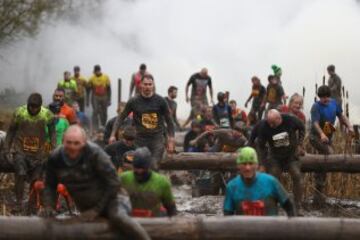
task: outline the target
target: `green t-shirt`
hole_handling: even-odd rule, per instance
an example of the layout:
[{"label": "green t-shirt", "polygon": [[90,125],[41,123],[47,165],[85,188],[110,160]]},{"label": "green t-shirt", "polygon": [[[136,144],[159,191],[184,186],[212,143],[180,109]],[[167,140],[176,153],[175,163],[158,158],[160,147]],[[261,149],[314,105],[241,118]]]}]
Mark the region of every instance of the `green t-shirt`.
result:
[{"label": "green t-shirt", "polygon": [[[64,118],[57,118],[59,119],[55,120],[56,124],[55,128],[56,130],[56,146],[58,146],[62,144],[63,137],[65,132],[68,128],[69,126],[69,122]],[[48,132],[48,128],[46,128],[46,132],[47,140],[50,144],[50,138]]]},{"label": "green t-shirt", "polygon": [[46,141],[46,134],[45,130],[51,125],[54,117],[50,110],[44,107],[41,107],[40,112],[34,116],[29,113],[27,109],[27,104],[16,109],[12,121],[11,125],[16,125],[15,137],[13,142],[12,147],[15,152],[21,152],[32,155],[37,156],[44,151],[44,144]]},{"label": "green t-shirt", "polygon": [[65,92],[65,99],[64,99],[66,103],[71,105],[73,102],[76,96],[78,90],[77,88],[77,84],[75,80],[71,79],[68,81],[63,80],[59,81],[58,86],[59,88],[63,88]]},{"label": "green t-shirt", "polygon": [[171,190],[171,183],[166,177],[155,172],[152,172],[150,178],[147,182],[141,183],[137,182],[134,175],[133,171],[127,171],[120,174],[120,177],[122,185],[128,192],[130,196],[131,203],[133,208],[133,212],[137,210],[147,210],[151,211],[153,217],[161,216],[161,205],[169,205],[174,202],[174,197]]}]

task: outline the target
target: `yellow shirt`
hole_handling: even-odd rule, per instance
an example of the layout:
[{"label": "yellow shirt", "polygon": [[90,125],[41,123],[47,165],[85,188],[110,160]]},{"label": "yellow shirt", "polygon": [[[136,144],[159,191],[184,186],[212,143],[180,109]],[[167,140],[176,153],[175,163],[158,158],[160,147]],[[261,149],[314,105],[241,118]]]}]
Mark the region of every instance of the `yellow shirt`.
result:
[{"label": "yellow shirt", "polygon": [[109,77],[105,74],[103,74],[100,76],[93,75],[89,80],[89,88],[90,86],[93,91],[93,94],[97,96],[103,96],[107,94],[107,89],[110,85],[110,81]]},{"label": "yellow shirt", "polygon": [[72,76],[72,79],[76,81],[77,85],[77,95],[80,99],[81,98],[85,96],[85,93],[87,85],[87,81],[85,77],[81,76],[80,75],[77,79],[75,76]]}]

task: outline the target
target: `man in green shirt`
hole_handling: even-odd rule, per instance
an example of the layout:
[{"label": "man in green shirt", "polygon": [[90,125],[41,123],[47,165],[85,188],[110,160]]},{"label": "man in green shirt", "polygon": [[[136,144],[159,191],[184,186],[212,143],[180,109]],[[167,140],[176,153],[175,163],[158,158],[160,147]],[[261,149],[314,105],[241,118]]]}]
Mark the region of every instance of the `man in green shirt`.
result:
[{"label": "man in green shirt", "polygon": [[30,188],[32,188],[34,182],[42,178],[43,167],[43,163],[47,157],[45,146],[46,140],[46,129],[48,129],[51,149],[55,146],[55,127],[53,114],[46,108],[42,106],[42,96],[38,93],[32,93],[29,97],[26,105],[21,106],[16,109],[7,132],[7,135],[5,141],[5,147],[6,151],[13,154],[13,158],[15,174],[15,191],[17,203],[20,208],[22,207],[22,202],[24,194],[25,181],[27,180],[30,184]]},{"label": "man in green shirt", "polygon": [[134,153],[133,165],[134,169],[133,171],[128,171],[120,174],[120,178],[124,188],[128,191],[133,209],[132,212],[132,216],[137,217],[157,217],[164,216],[165,211],[167,216],[174,216],[176,213],[176,207],[173,195],[171,191],[171,184],[167,178],[162,175],[150,170],[152,159],[151,154],[148,148],[144,147],[137,149]]},{"label": "man in green shirt", "polygon": [[[68,128],[69,127],[69,123],[66,118],[61,117],[59,116],[61,107],[59,103],[55,102],[54,102],[49,105],[49,110],[54,114],[54,118],[56,135],[56,146],[58,146],[62,144],[64,134]],[[49,142],[49,137],[48,140]]]},{"label": "man in green shirt", "polygon": [[71,77],[71,73],[67,71],[65,71],[64,74],[64,79],[60,81],[59,82],[57,87],[65,90],[65,102],[70,105],[76,100],[76,96],[78,91],[77,86],[77,82],[73,79]]}]

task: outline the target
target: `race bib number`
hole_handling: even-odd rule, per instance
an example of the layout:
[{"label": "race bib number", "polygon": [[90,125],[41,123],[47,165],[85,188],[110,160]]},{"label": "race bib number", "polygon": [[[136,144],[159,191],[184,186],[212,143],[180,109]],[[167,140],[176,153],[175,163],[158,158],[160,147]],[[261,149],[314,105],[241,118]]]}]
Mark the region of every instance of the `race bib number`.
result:
[{"label": "race bib number", "polygon": [[230,122],[228,118],[221,118],[220,121],[220,127],[225,128],[229,128],[230,126]]},{"label": "race bib number", "polygon": [[278,134],[277,134],[272,137],[273,143],[274,143],[274,147],[286,147],[290,145],[290,141],[289,136],[287,132],[283,132]]},{"label": "race bib number", "polygon": [[131,216],[132,215],[134,217],[145,217],[143,218],[151,217],[153,216],[152,211],[145,209],[133,209],[132,212]]},{"label": "race bib number", "polygon": [[241,202],[241,209],[244,215],[255,216],[264,216],[265,214],[265,205],[264,201],[260,200],[256,201],[245,201]]},{"label": "race bib number", "polygon": [[39,151],[40,145],[40,141],[38,137],[24,137],[23,142],[23,150],[26,152],[34,152],[34,153]]},{"label": "race bib number", "polygon": [[100,96],[102,96],[106,94],[106,87],[102,86],[96,86],[95,89],[95,95]]},{"label": "race bib number", "polygon": [[158,117],[156,113],[146,113],[142,114],[142,125],[147,129],[155,129],[158,125]]}]

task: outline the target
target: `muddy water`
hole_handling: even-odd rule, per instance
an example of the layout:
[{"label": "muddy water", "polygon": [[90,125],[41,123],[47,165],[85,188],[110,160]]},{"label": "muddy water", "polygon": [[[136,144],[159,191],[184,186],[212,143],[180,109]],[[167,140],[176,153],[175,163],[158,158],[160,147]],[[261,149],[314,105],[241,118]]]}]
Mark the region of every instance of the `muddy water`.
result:
[{"label": "muddy water", "polygon": [[[195,198],[192,197],[192,189],[190,185],[186,184],[182,185],[173,187],[173,192],[175,196],[178,210],[180,216],[223,216],[222,212],[224,196],[203,196]],[[339,217],[360,218],[360,201],[340,200],[341,199],[328,198],[326,201],[326,205],[320,210],[312,208],[311,202],[312,203],[311,199],[307,199],[304,204],[304,216],[311,217]],[[279,215],[285,215],[285,212],[281,210]]]}]

